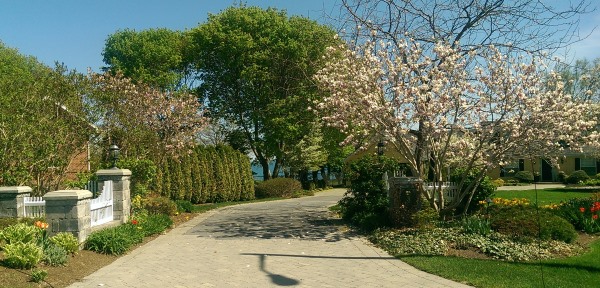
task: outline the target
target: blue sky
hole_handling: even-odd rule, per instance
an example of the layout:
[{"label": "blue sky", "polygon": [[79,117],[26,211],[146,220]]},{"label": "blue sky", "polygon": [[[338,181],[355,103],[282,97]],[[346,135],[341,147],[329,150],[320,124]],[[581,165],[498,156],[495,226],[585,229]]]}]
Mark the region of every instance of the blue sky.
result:
[{"label": "blue sky", "polygon": [[[83,73],[89,67],[96,71],[103,65],[101,53],[107,36],[120,29],[132,29],[139,30],[151,28],[167,28],[175,30],[183,30],[193,28],[206,21],[208,13],[217,13],[239,1],[234,0],[100,0],[91,1],[87,0],[0,0],[0,40],[7,46],[18,49],[22,54],[34,56],[51,67],[56,60]],[[324,14],[336,14],[335,0],[246,0],[249,6],[274,7],[287,10],[289,14],[306,16],[323,23],[327,20]],[[578,59],[585,57],[592,59],[600,56],[600,27],[586,40],[576,44],[569,50],[569,55]],[[600,10],[592,14],[586,15],[582,22],[580,34],[588,34],[596,26],[600,25]]]}]

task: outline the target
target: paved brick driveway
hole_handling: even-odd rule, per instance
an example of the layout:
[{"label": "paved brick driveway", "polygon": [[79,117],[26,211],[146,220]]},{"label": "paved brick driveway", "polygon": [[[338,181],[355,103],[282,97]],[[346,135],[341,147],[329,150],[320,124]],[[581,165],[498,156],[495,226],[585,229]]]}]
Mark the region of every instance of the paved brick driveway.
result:
[{"label": "paved brick driveway", "polygon": [[334,204],[342,197],[344,190],[334,189],[319,193],[313,197],[232,206],[208,212],[197,217],[150,242],[70,287],[272,287],[285,286],[308,287],[469,287],[415,269],[372,246],[364,239],[345,230],[338,220],[330,217],[326,207]]}]

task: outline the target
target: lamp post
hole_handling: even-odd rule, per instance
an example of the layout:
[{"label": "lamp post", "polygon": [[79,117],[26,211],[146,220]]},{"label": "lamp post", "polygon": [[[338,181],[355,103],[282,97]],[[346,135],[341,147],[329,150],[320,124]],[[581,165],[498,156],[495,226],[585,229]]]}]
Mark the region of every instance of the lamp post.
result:
[{"label": "lamp post", "polygon": [[384,151],[385,143],[384,144],[383,139],[382,141],[381,139],[377,145],[377,154],[378,156],[382,156],[384,155]]},{"label": "lamp post", "polygon": [[109,147],[109,157],[112,162],[112,169],[117,169],[117,168],[116,164],[119,158],[120,153],[120,149],[117,145],[113,144]]},{"label": "lamp post", "polygon": [[[382,178],[384,185],[384,189],[388,195],[388,199],[389,197],[389,182],[388,175],[387,171],[384,171],[382,177]],[[381,158],[384,154],[385,142],[382,140],[381,139],[377,145],[377,155]]]}]

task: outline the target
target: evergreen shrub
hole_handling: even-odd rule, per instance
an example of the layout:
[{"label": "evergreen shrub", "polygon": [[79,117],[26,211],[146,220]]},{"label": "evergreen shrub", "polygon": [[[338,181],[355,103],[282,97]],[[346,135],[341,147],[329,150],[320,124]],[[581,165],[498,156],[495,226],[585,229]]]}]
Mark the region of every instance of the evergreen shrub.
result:
[{"label": "evergreen shrub", "polygon": [[568,184],[578,184],[578,183],[587,181],[590,178],[584,170],[579,170],[575,171],[565,179],[565,182]]},{"label": "evergreen shrub", "polygon": [[185,200],[197,204],[212,202],[237,201],[253,199],[255,195],[250,160],[246,155],[228,146],[221,145],[216,147],[208,146],[198,146],[189,153],[165,159],[160,163],[152,189],[163,196],[175,200]]},{"label": "evergreen shrub", "polygon": [[150,214],[163,214],[171,216],[177,214],[177,204],[173,201],[166,197],[159,196],[155,197],[149,197],[143,200],[143,208]]},{"label": "evergreen shrub", "polygon": [[521,183],[532,183],[534,180],[534,176],[532,172],[530,171],[519,171],[515,173],[514,178],[518,180]]},{"label": "evergreen shrub", "polygon": [[380,227],[389,226],[390,220],[388,211],[389,201],[383,180],[383,172],[396,170],[400,165],[391,158],[368,155],[350,164],[347,172],[347,176],[351,183],[350,189],[338,203],[340,206],[340,211],[343,219],[357,226],[362,229],[370,231]]},{"label": "evergreen shrub", "polygon": [[282,197],[286,198],[290,198],[296,193],[302,190],[302,185],[298,180],[289,178],[276,178],[264,181],[256,185],[255,189],[255,193],[257,198]]},{"label": "evergreen shrub", "polygon": [[556,240],[571,243],[576,239],[577,233],[573,225],[566,220],[545,210],[537,210],[536,207],[518,205],[520,206],[491,206],[488,210],[490,217],[491,227],[494,231],[520,239],[531,239],[538,238],[542,240]]}]

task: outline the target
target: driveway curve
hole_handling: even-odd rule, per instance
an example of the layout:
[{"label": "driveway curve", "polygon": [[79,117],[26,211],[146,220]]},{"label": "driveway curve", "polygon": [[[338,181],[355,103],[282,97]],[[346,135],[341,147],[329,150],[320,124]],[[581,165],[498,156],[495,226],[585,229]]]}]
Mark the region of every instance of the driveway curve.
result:
[{"label": "driveway curve", "polygon": [[333,189],[318,193],[314,196],[294,199],[229,206],[202,214],[113,262],[69,287],[274,287],[285,286],[308,287],[470,287],[420,271],[391,256],[370,244],[363,238],[345,229],[341,222],[328,212],[327,207],[336,203],[343,195],[344,189]]}]

